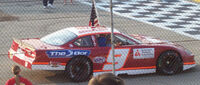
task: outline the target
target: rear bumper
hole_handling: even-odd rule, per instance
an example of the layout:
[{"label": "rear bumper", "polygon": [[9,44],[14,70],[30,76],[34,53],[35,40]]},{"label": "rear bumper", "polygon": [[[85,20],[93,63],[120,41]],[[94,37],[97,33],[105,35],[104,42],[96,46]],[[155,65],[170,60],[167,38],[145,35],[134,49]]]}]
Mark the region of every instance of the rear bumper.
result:
[{"label": "rear bumper", "polygon": [[31,58],[26,56],[22,53],[19,53],[15,51],[12,49],[10,49],[8,53],[8,57],[12,60],[21,65],[27,68],[31,69],[31,64],[33,63],[34,59],[35,58]]},{"label": "rear bumper", "polygon": [[49,62],[48,62],[37,64],[34,62],[34,58],[31,58],[26,56],[22,53],[19,53],[15,51],[12,49],[10,49],[8,53],[8,57],[15,62],[27,68],[34,70],[65,70],[65,68],[66,64],[61,65],[57,65],[56,67],[49,64]]}]

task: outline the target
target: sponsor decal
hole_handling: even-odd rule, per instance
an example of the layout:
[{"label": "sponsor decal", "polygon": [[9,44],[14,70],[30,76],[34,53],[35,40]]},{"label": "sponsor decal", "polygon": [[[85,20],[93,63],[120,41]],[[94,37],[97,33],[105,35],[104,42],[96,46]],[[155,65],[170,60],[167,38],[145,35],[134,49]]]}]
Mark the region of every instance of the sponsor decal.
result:
[{"label": "sponsor decal", "polygon": [[104,63],[105,61],[105,57],[103,57],[98,56],[97,58],[96,56],[93,60],[94,63]]},{"label": "sponsor decal", "polygon": [[47,54],[49,58],[70,58],[74,56],[80,55],[89,56],[90,52],[89,50],[48,50],[50,51],[46,51],[46,55]]},{"label": "sponsor decal", "polygon": [[141,59],[150,58],[154,58],[155,50],[154,48],[140,48],[138,49],[133,49],[133,58],[136,59]]}]

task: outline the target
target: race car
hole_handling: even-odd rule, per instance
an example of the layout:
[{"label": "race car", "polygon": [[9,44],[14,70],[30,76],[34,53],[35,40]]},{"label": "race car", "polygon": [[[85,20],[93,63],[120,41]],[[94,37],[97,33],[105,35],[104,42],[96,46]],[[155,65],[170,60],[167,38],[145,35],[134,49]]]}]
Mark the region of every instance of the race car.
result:
[{"label": "race car", "polygon": [[[112,63],[111,38],[111,28],[102,26],[96,27],[82,26],[84,27],[71,27],[59,30],[53,33],[47,35],[41,38],[21,39],[22,40],[14,39],[10,49],[9,48],[8,56],[10,59],[27,68],[34,70],[63,70],[67,73],[67,77],[68,77],[74,81],[84,81],[88,79],[93,75],[94,76],[107,72],[112,72]],[[134,34],[125,34],[120,32],[116,29],[114,29],[114,42],[115,50],[114,48],[115,66],[115,71],[116,75],[121,74],[136,75],[134,74],[158,73],[172,75],[188,69],[195,67],[195,63],[194,56],[191,52],[182,46],[168,41],[146,36]]]}]

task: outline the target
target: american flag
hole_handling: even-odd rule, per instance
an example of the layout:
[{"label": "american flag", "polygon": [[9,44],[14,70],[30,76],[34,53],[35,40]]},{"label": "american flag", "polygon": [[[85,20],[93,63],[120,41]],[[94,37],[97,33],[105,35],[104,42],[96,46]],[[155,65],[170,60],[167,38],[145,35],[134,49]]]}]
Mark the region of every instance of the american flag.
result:
[{"label": "american flag", "polygon": [[93,1],[91,14],[89,24],[89,26],[91,26],[95,27],[100,26],[97,16],[97,14],[96,9],[94,3],[96,2]]}]

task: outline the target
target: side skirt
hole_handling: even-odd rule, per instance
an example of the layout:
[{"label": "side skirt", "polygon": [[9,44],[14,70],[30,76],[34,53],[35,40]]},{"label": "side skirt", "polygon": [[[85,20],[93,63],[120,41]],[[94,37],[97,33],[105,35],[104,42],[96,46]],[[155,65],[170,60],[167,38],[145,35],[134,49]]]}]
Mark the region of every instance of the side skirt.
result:
[{"label": "side skirt", "polygon": [[[155,68],[153,69],[141,69],[129,70],[125,70],[115,71],[116,75],[123,74],[133,75],[144,74],[152,73],[156,73],[156,69]],[[187,70],[196,66],[196,64],[192,64],[190,65],[184,65],[183,67],[183,71]],[[107,71],[103,72],[95,72],[94,71],[93,76],[95,76],[105,73],[110,73],[113,71]]]}]

